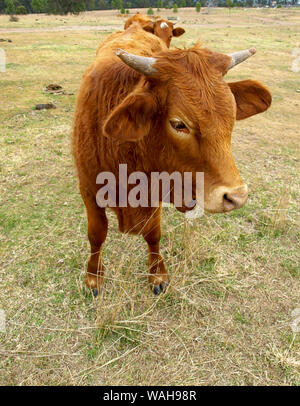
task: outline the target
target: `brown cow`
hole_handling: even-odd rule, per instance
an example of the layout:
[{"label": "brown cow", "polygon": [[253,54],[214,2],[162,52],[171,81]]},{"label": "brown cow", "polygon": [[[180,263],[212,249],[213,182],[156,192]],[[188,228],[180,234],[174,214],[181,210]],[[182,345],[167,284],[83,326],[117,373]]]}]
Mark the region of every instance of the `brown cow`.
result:
[{"label": "brown cow", "polygon": [[136,14],[128,18],[125,22],[124,26],[124,30],[126,30],[131,25],[136,22],[139,23],[140,26],[147,31],[152,32],[152,31],[147,30],[147,27],[151,27],[152,29],[153,24],[150,16],[143,15],[138,12]]},{"label": "brown cow", "polygon": [[131,17],[126,20],[124,27],[125,30],[130,27],[133,23],[137,23],[146,31],[152,33],[163,40],[166,44],[169,48],[172,37],[178,37],[184,34],[185,30],[180,27],[174,28],[174,24],[168,20],[160,19],[154,22],[153,22],[149,16],[144,15],[137,13]]},{"label": "brown cow", "polygon": [[[253,49],[234,53],[229,56],[196,46],[189,49],[169,50],[161,39],[146,32],[136,24],[134,24],[125,31],[108,37],[100,49],[97,57],[84,74],[78,96],[74,126],[73,151],[78,173],[80,190],[87,211],[88,233],[91,249],[85,282],[96,295],[103,281],[104,269],[101,252],[107,233],[108,224],[105,209],[96,204],[96,195],[99,187],[96,183],[97,175],[105,170],[114,174],[119,185],[118,171],[120,164],[127,164],[128,175],[136,171],[141,171],[149,177],[154,172],[204,172],[204,205],[207,212],[225,212],[241,207],[247,200],[247,187],[243,182],[235,165],[231,150],[231,133],[235,122],[266,110],[271,105],[271,93],[260,83],[251,79],[227,84],[223,78],[229,69],[254,53]],[[149,283],[155,295],[165,290],[168,283],[168,276],[159,248],[161,233],[160,220],[161,202],[158,207],[113,207],[119,221],[119,230],[124,233],[142,234],[148,245],[149,257]],[[186,203],[179,210],[184,212],[190,209]]]}]

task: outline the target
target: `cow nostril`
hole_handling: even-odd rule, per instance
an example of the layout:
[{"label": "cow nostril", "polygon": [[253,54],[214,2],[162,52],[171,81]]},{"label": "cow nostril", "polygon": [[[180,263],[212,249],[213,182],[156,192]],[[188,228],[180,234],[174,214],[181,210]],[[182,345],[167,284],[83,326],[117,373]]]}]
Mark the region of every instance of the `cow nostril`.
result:
[{"label": "cow nostril", "polygon": [[224,207],[226,211],[232,210],[236,207],[236,203],[233,199],[229,197],[227,193],[226,192],[223,196],[223,201]]},{"label": "cow nostril", "polygon": [[244,191],[241,193],[234,191],[235,192],[225,193],[223,196],[223,206],[225,211],[230,211],[242,207],[245,203],[247,199],[248,195],[248,193]]},{"label": "cow nostril", "polygon": [[223,199],[224,197],[224,200],[230,203],[234,204],[233,200],[229,198],[227,194],[225,192]]}]

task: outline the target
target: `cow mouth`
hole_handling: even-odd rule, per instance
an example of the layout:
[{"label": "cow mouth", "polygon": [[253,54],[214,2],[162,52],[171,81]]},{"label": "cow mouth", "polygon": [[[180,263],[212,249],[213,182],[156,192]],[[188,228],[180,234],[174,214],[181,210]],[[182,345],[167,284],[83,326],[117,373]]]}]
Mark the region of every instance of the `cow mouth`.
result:
[{"label": "cow mouth", "polygon": [[182,213],[184,213],[192,211],[196,208],[197,204],[196,194],[194,192],[192,195],[192,199],[187,206],[183,200],[183,202],[182,206],[175,206],[178,211]]},{"label": "cow mouth", "polygon": [[203,208],[205,212],[213,214],[214,213],[226,213],[240,208],[246,203],[248,196],[248,189],[245,184],[230,188],[220,187],[216,189],[209,199],[204,199],[204,202],[197,201],[195,192],[192,196],[192,199],[188,205],[183,201],[182,206],[175,206],[178,211],[186,214],[196,212],[199,208]]}]

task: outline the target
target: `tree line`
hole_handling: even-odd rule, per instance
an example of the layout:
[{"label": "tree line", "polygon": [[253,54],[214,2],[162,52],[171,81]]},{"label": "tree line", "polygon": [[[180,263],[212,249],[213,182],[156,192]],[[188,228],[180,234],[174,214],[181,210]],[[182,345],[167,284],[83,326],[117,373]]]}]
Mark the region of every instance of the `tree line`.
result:
[{"label": "tree line", "polygon": [[[178,7],[193,7],[197,2],[193,0],[179,0],[175,1],[169,0],[94,0],[0,0],[0,14],[16,14],[39,13],[59,14],[78,13],[87,10],[100,10],[111,9],[120,10],[124,8],[128,9],[133,8],[172,8],[175,3],[177,3]],[[200,2],[203,7],[206,3],[206,0],[201,0]]]},{"label": "tree line", "polygon": [[[111,9],[120,10],[134,8],[155,8],[159,9],[164,8],[170,9],[186,7],[195,7],[197,2],[201,6],[211,5],[214,6],[228,6],[226,7],[243,6],[251,7],[254,5],[265,5],[270,3],[270,0],[127,0],[44,0],[0,0],[0,15],[5,13],[11,15],[17,14],[38,13],[59,14],[78,13],[82,11]],[[292,4],[296,2],[296,0],[291,0]],[[281,3],[286,3],[286,0],[282,0]]]}]

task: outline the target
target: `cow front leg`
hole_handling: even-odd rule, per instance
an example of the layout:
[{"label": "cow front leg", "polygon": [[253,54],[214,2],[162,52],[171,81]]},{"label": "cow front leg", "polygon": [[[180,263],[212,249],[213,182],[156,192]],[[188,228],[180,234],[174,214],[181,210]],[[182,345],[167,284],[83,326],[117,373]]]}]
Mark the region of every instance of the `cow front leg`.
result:
[{"label": "cow front leg", "polygon": [[91,251],[90,257],[88,263],[86,275],[84,281],[87,286],[92,289],[94,297],[97,296],[100,288],[103,283],[104,267],[102,256],[102,247],[107,235],[108,223],[104,208],[97,207],[98,206],[93,198],[88,197],[82,193],[84,202],[86,207],[88,224],[88,238],[90,243]]},{"label": "cow front leg", "polygon": [[148,245],[148,259],[149,277],[148,277],[151,290],[152,290],[155,295],[159,295],[160,293],[165,292],[167,287],[169,283],[169,279],[167,271],[164,264],[163,259],[160,253],[160,240],[161,236],[160,225],[158,225],[153,229],[152,229],[146,233],[143,233],[144,238]]}]

